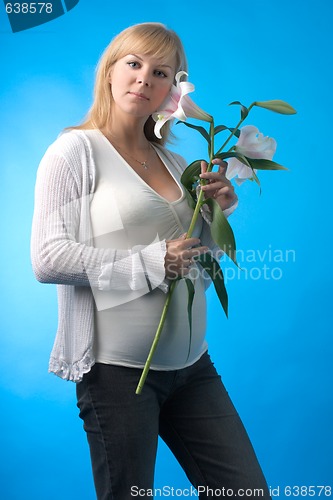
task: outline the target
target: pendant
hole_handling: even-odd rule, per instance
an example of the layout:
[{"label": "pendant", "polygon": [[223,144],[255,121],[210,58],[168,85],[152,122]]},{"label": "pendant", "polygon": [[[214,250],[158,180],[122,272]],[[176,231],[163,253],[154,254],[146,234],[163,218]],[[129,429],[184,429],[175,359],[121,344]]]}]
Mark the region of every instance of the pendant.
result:
[{"label": "pendant", "polygon": [[143,167],[143,168],[147,170],[148,169],[148,165],[146,161],[142,162],[140,162]]}]

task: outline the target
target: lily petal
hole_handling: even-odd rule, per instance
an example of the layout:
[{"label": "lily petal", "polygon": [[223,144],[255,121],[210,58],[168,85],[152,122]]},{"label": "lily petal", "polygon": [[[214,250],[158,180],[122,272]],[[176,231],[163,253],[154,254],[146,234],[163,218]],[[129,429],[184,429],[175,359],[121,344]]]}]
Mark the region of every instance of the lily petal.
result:
[{"label": "lily petal", "polygon": [[[240,129],[240,136],[235,146],[235,150],[247,158],[258,159],[266,159],[271,160],[275,153],[277,145],[276,141],[272,138],[264,136],[263,134],[259,132],[258,128],[252,125],[247,125]],[[247,179],[253,179],[253,173],[257,172],[241,162],[235,157],[228,159],[228,165],[226,173],[226,176],[229,180],[234,179],[237,184],[241,184]]]},{"label": "lily petal", "polygon": [[154,132],[157,138],[162,139],[162,136],[160,131],[163,126],[169,119],[168,117],[163,117],[163,115],[159,115],[156,120],[155,119],[153,114],[153,119],[156,121],[154,128]]},{"label": "lily petal", "polygon": [[276,141],[272,138],[266,137],[261,133],[259,132],[258,128],[252,125],[247,125],[242,128],[239,139],[235,147],[235,150],[246,156],[250,158],[261,159],[272,159],[275,153],[277,145]]},{"label": "lily petal", "polygon": [[212,116],[207,113],[194,103],[188,95],[189,93],[194,91],[195,88],[193,84],[187,81],[180,81],[183,76],[188,74],[185,71],[179,71],[175,78],[177,84],[172,86],[169,97],[162,105],[162,109],[155,112],[152,116],[156,123],[154,128],[154,132],[157,137],[161,139],[161,129],[166,122],[172,119],[176,118],[181,121],[186,121],[188,117],[210,122],[212,121]]},{"label": "lily petal", "polygon": [[235,180],[239,185],[239,181],[244,182],[245,180],[253,177],[253,172],[251,168],[241,162],[236,158],[230,158],[228,161],[228,165],[226,173],[226,177],[229,181],[230,180],[235,178]]}]

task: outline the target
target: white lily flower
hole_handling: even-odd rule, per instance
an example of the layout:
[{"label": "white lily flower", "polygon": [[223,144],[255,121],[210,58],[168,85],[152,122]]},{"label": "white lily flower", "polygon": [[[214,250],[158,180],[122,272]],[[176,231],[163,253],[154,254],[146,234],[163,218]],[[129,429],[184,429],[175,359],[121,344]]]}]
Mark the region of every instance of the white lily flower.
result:
[{"label": "white lily flower", "polygon": [[[276,140],[260,133],[257,127],[250,125],[246,125],[240,131],[240,136],[235,146],[235,151],[251,159],[265,159],[272,160],[276,150],[277,145]],[[240,161],[236,158],[230,158],[228,161],[228,166],[226,174],[227,179],[231,180],[231,179],[235,178],[235,182],[240,185],[244,181],[253,177],[253,173],[252,169]]]},{"label": "white lily flower", "polygon": [[154,128],[154,132],[157,137],[161,139],[162,138],[160,130],[167,121],[176,118],[181,121],[185,121],[189,118],[194,118],[205,121],[210,122],[212,121],[212,116],[207,113],[194,103],[190,97],[187,94],[194,91],[195,88],[193,84],[187,81],[180,81],[183,76],[188,74],[183,71],[179,71],[176,76],[176,85],[172,85],[169,97],[167,99],[162,105],[162,109],[154,113],[152,116],[156,123]]}]

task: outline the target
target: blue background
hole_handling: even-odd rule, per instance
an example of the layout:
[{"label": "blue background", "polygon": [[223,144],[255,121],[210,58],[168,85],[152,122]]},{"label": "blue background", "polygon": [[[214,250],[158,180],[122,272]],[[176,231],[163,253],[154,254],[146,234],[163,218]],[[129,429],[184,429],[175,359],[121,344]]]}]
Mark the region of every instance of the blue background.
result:
[{"label": "blue background", "polygon": [[[94,498],[88,449],[75,404],[75,386],[47,373],[48,357],[53,342],[57,319],[55,286],[37,284],[31,271],[29,243],[36,169],[45,150],[63,128],[81,121],[91,103],[95,63],[112,37],[128,25],[148,21],[164,22],[182,37],[188,55],[191,81],[196,85],[195,101],[214,116],[216,121],[233,127],[238,119],[238,108],[226,106],[235,99],[249,105],[254,100],[285,99],[298,110],[297,116],[287,117],[256,108],[246,122],[255,125],[265,134],[277,138],[278,148],[274,159],[290,168],[287,172],[265,172],[261,174],[262,195],[254,183],[247,182],[238,189],[240,207],[231,220],[242,255],[243,273],[238,273],[226,262],[227,272],[236,274],[228,283],[230,302],[230,319],[226,320],[213,292],[209,291],[209,339],[211,355],[248,430],[270,485],[283,498],[285,485],[333,485],[332,302],[331,229],[331,174],[332,164],[330,126],[332,84],[331,25],[333,8],[330,0],[305,1],[215,0],[203,5],[184,0],[160,3],[153,1],[123,3],[81,0],[74,9],[48,24],[19,33],[12,34],[4,8],[0,7],[1,80],[0,84],[1,156],[1,333],[0,342],[1,496],[5,499],[62,500]],[[188,480],[166,447],[161,442],[156,465],[156,487],[187,488]],[[179,124],[174,130],[180,139],[171,146],[191,161],[206,154],[201,136]]]}]

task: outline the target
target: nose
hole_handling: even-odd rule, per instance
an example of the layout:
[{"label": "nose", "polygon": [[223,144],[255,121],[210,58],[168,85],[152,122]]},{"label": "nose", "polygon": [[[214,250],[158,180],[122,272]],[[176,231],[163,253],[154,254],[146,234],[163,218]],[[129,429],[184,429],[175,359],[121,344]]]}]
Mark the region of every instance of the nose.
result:
[{"label": "nose", "polygon": [[137,81],[138,83],[143,85],[149,87],[151,84],[148,72],[142,71],[137,77]]}]

